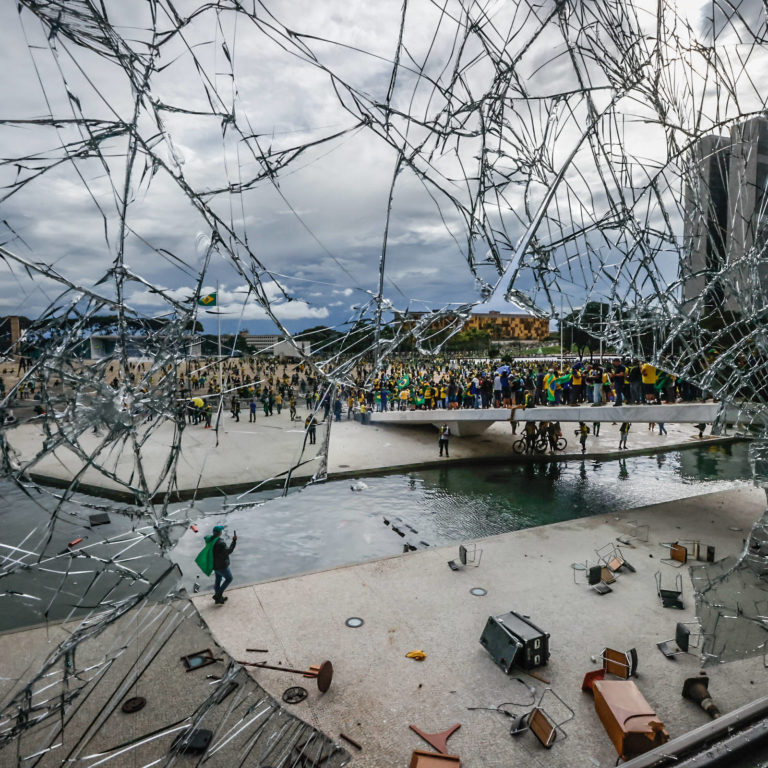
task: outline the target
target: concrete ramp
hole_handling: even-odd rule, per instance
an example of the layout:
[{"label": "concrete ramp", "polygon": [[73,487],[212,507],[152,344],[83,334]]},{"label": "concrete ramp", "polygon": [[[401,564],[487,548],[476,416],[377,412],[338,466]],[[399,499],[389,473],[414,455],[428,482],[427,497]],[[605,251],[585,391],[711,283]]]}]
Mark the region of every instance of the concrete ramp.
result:
[{"label": "concrete ramp", "polygon": [[[507,408],[438,410],[427,410],[371,412],[371,421],[377,424],[393,424],[399,426],[414,426],[430,424],[437,428],[446,423],[454,436],[466,436],[480,434],[496,421],[509,421],[513,415],[516,421],[602,422],[625,421],[641,423],[713,423],[721,407],[720,403],[680,403],[660,405],[616,405],[538,406],[526,409],[521,407],[511,410]],[[738,409],[730,407],[727,421],[735,423],[740,418]]]}]

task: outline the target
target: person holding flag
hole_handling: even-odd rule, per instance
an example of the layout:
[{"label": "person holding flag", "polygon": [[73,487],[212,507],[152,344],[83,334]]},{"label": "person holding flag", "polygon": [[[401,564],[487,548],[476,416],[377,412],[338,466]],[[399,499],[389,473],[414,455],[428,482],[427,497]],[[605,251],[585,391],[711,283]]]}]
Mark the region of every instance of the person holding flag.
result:
[{"label": "person holding flag", "polygon": [[221,539],[224,527],[216,524],[212,530],[212,534],[205,537],[205,545],[194,561],[207,576],[215,572],[215,590],[213,598],[217,604],[222,604],[228,599],[222,594],[232,581],[233,577],[230,568],[230,560],[229,556],[235,548],[237,541],[236,531],[233,535],[231,544],[227,546]]}]

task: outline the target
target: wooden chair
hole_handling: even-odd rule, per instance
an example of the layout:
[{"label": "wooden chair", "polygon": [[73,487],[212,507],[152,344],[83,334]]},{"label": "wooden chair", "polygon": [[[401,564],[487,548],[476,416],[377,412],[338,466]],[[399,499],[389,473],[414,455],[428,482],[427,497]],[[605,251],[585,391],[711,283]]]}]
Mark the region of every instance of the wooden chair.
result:
[{"label": "wooden chair", "polygon": [[606,566],[614,573],[623,568],[631,572],[636,572],[636,569],[627,561],[622,552],[613,542],[612,541],[600,548],[595,550],[599,562]]},{"label": "wooden chair", "polygon": [[[564,740],[567,736],[562,726],[574,717],[574,711],[550,688],[545,688],[537,704],[528,712],[518,716],[514,719],[510,728],[510,736],[518,736],[529,729],[543,746],[548,749],[552,747],[559,732]],[[548,694],[556,699],[568,713],[566,717],[558,721],[548,712],[543,708],[543,701]]]},{"label": "wooden chair", "polygon": [[661,559],[661,562],[678,568],[686,564],[688,559],[688,548],[677,542],[671,543],[663,543],[662,546],[669,548],[669,557]]},{"label": "wooden chair", "polygon": [[628,679],[633,676],[637,675],[638,658],[636,649],[632,648],[627,651],[620,651],[607,647],[602,650],[601,657],[604,671],[614,675],[622,679]]}]

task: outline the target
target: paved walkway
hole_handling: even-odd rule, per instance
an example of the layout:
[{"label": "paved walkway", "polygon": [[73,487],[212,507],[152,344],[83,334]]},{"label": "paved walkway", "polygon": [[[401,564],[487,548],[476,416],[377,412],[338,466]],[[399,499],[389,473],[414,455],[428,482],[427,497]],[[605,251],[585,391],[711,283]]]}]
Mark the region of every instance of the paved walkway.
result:
[{"label": "paved walkway", "polygon": [[[299,409],[300,420],[291,422],[287,411],[268,417],[258,415],[255,423],[249,423],[247,413],[237,422],[225,412],[218,431],[188,424],[183,433],[182,450],[171,486],[179,498],[244,492],[263,483],[278,484],[285,482],[292,467],[291,482],[305,482],[322,469],[328,423],[318,425],[316,446],[306,442],[303,421],[307,411]],[[563,428],[569,446],[553,457],[517,457],[512,451],[512,443],[520,437],[521,427],[514,436],[508,422],[496,422],[480,435],[451,438],[450,459],[438,457],[436,430],[429,424],[407,428],[375,422],[367,426],[345,417],[332,423],[327,465],[329,478],[431,466],[448,462],[545,460],[581,457],[580,447],[572,429]],[[82,467],[82,461],[67,447],[34,459],[45,439],[41,424],[33,421],[5,431],[8,443],[16,451],[19,464],[29,462],[28,471],[39,483],[67,484]],[[91,466],[78,476],[81,490],[132,502],[135,498],[129,487],[138,475],[132,449],[109,446],[97,456],[122,482],[111,479]],[[674,449],[699,443],[697,430],[691,425],[667,424],[667,436],[648,429],[648,424],[633,424],[625,454]],[[174,437],[174,424],[166,423],[153,432],[142,447],[143,467],[150,487],[160,492],[169,487],[169,480],[160,480],[161,469],[166,465]],[[602,422],[599,436],[589,435],[587,458],[608,458],[618,454],[618,432],[620,419]],[[96,452],[104,438],[87,430],[78,437],[85,452]],[[723,438],[706,437],[707,441],[717,441]]]},{"label": "paved walkway", "polygon": [[[206,593],[193,599],[215,636],[234,658],[302,668],[330,658],[336,673],[329,693],[312,696],[295,711],[334,738],[343,731],[362,745],[362,752],[353,751],[353,767],[407,766],[413,749],[430,749],[408,727],[411,723],[430,733],[461,724],[448,743],[451,753],[459,755],[465,768],[507,768],[511,765],[548,768],[613,767],[617,755],[594,710],[592,697],[579,689],[585,672],[600,665],[591,659],[606,646],[622,650],[636,647],[639,658],[637,685],[673,737],[707,721],[703,711],[680,696],[684,679],[700,672],[695,654],[668,660],[656,649],[656,643],[674,636],[675,622],[694,620],[694,602],[686,567],[681,572],[659,562],[667,551],[658,542],[692,539],[715,545],[717,558],[740,552],[743,538],[765,507],[765,495],[757,489],[745,488],[629,511],[607,510],[605,515],[491,537],[477,543],[484,550],[480,566],[453,573],[445,563],[458,555],[455,547],[436,549],[230,590],[228,604],[218,609]],[[532,677],[517,668],[508,678],[478,642],[488,616],[513,610],[526,614],[551,635],[551,660]],[[569,736],[546,751],[530,733],[513,740],[509,735],[510,720],[498,713],[469,707],[494,707],[508,701],[506,708],[519,714],[532,699],[527,686],[534,686],[537,698],[549,685],[576,713],[564,729]],[[638,532],[629,520],[649,525],[649,542],[636,540],[623,552],[637,571],[620,575],[612,593],[600,597],[584,584],[575,584],[572,563],[595,558],[595,549]],[[709,668],[711,695],[724,713],[756,698],[766,685],[762,656]],[[685,611],[663,609],[656,595],[654,573],[660,568],[666,580],[683,573]],[[251,674],[275,696],[294,681],[292,675],[250,668]],[[352,615],[364,619],[362,628],[349,629],[344,621]],[[418,649],[428,654],[424,662],[407,659],[405,653]],[[468,590],[483,586],[488,595],[476,598]],[[268,653],[248,653],[247,648],[267,649]]]}]

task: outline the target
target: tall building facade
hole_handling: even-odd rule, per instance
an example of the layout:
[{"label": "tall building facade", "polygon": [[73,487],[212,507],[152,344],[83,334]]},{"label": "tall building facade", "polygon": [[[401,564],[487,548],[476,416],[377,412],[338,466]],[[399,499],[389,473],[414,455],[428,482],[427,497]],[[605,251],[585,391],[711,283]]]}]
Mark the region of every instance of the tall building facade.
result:
[{"label": "tall building facade", "polygon": [[746,311],[745,300],[768,292],[768,269],[762,264],[761,251],[768,247],[768,229],[765,222],[768,175],[768,118],[758,117],[735,124],[728,135],[712,135],[701,138],[693,148],[685,194],[684,257],[681,265],[683,282],[683,307],[690,312],[697,304],[705,316],[717,311],[737,314]]}]

